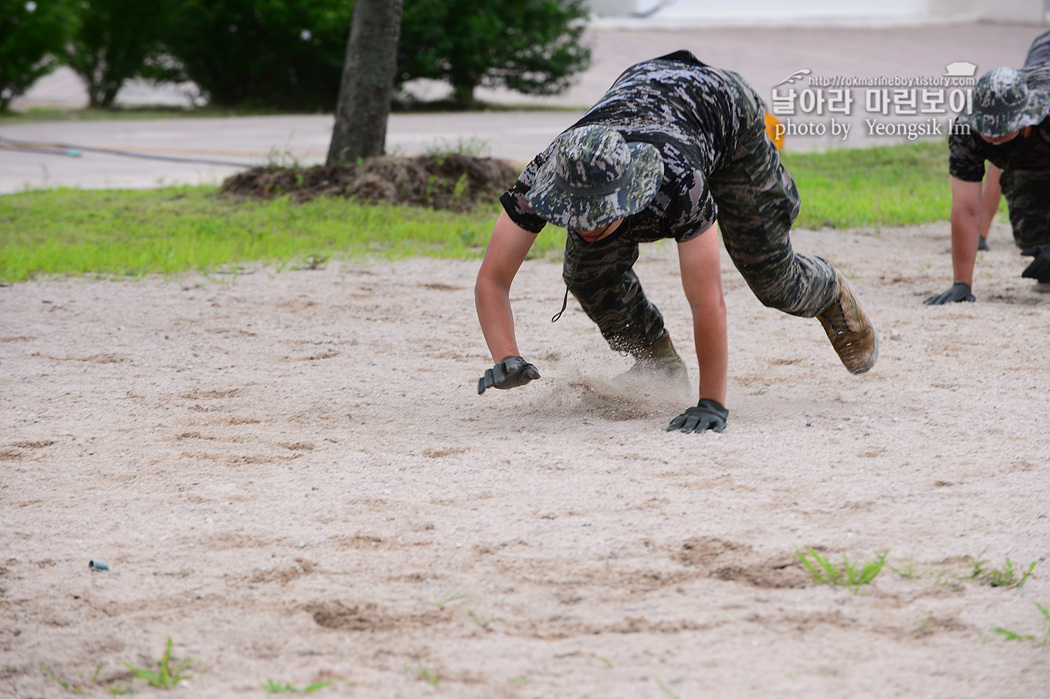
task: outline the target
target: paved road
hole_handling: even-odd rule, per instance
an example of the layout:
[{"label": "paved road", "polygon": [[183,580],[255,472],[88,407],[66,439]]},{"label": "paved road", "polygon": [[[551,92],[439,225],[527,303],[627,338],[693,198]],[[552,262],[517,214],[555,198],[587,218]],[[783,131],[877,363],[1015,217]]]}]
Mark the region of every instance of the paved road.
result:
[{"label": "paved road", "polygon": [[[459,114],[393,114],[389,122],[387,148],[392,153],[413,154],[460,144],[481,149],[484,154],[525,163],[598,98],[626,65],[684,47],[711,64],[738,70],[768,99],[774,87],[794,71],[807,68],[812,76],[862,78],[901,76],[935,78],[944,74],[948,64],[965,60],[976,65],[976,76],[999,65],[1021,65],[1029,43],[1046,27],[991,24],[967,24],[874,28],[685,28],[679,30],[591,28],[588,37],[594,49],[594,65],[568,93],[554,98],[530,99],[507,92],[481,91],[479,98],[506,105],[523,104],[561,107],[562,111],[517,110]],[[0,137],[10,142],[66,145],[45,153],[0,147],[0,193],[45,187],[148,187],[178,183],[215,183],[244,168],[269,162],[322,163],[331,135],[332,117],[325,114],[214,119],[194,118],[0,124]],[[852,133],[844,142],[840,136],[788,136],[787,149],[801,150],[841,145],[862,146],[900,141],[904,138],[863,134],[865,111],[862,94],[848,115]],[[83,89],[67,72],[43,80],[21,103],[78,106],[84,102]],[[124,103],[176,102],[183,98],[175,92],[134,86],[121,95]],[[103,153],[91,149],[115,149],[138,156]],[[435,86],[419,85],[421,93],[434,95]],[[828,115],[808,121],[829,124]]]}]

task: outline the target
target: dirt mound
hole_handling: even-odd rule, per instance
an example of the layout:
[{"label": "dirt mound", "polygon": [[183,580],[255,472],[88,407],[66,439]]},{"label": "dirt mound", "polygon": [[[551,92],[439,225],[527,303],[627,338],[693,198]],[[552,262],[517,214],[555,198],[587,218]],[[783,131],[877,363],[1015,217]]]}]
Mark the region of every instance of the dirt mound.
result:
[{"label": "dirt mound", "polygon": [[405,157],[383,156],[344,166],[317,166],[306,168],[258,167],[226,178],[221,188],[223,192],[257,198],[270,198],[289,195],[301,202],[321,196],[345,196],[369,203],[385,202],[410,204],[438,209],[467,210],[484,201],[495,199],[513,183],[519,170],[508,161],[451,154],[450,155]]}]

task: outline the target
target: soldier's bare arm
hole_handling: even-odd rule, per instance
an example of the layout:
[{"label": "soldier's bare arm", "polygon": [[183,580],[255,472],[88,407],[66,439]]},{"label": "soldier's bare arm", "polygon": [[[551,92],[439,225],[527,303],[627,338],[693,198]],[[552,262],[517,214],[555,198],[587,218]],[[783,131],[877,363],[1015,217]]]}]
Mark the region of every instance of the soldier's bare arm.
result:
[{"label": "soldier's bare arm", "polygon": [[512,282],[534,241],[536,236],[515,224],[504,210],[497,220],[478,275],[475,287],[475,300],[478,317],[484,336],[494,362],[520,354],[516,341],[513,316],[509,295]]},{"label": "soldier's bare arm", "polygon": [[972,287],[974,266],[977,253],[982,202],[981,182],[967,182],[951,176],[952,207],[951,212],[952,261],[955,282],[963,282]]},{"label": "soldier's bare arm", "polygon": [[692,312],[696,350],[700,371],[699,395],[701,399],[710,399],[724,405],[726,400],[728,352],[726,310],[721,281],[718,230],[716,226],[712,226],[703,233],[678,245],[683,288]]}]

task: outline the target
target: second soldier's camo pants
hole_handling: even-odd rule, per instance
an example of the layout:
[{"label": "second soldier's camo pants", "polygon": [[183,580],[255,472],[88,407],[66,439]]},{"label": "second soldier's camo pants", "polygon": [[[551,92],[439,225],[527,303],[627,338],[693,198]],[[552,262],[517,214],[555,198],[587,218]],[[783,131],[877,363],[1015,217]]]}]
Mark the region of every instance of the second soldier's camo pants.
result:
[{"label": "second soldier's camo pants", "polygon": [[[760,97],[742,78],[729,71],[723,71],[737,84],[742,130],[736,152],[726,158],[725,164],[708,179],[718,210],[718,223],[727,252],[756,297],[764,304],[796,316],[812,317],[829,308],[837,292],[836,272],[830,263],[821,257],[794,252],[788,235],[799,210],[800,199],[796,186],[780,162],[779,153],[765,131],[764,106]],[[639,256],[639,244],[623,241],[616,236],[588,244],[574,232],[568,233],[562,274],[568,288],[614,350],[632,353],[657,341],[664,333],[664,321],[659,311],[647,298],[632,267]]]}]

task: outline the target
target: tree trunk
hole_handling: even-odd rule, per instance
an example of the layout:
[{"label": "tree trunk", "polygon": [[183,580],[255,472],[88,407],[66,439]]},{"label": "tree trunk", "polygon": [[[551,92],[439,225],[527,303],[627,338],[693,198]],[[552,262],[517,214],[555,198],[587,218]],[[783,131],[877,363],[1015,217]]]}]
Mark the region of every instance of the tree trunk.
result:
[{"label": "tree trunk", "polygon": [[384,152],[387,124],[397,62],[397,50],[402,12],[402,0],[355,0],[348,43],[336,109],[334,130],[326,162],[329,166],[380,155]]},{"label": "tree trunk", "polygon": [[475,84],[468,82],[452,82],[453,91],[452,98],[455,103],[464,107],[468,107],[474,104],[474,96]]}]

